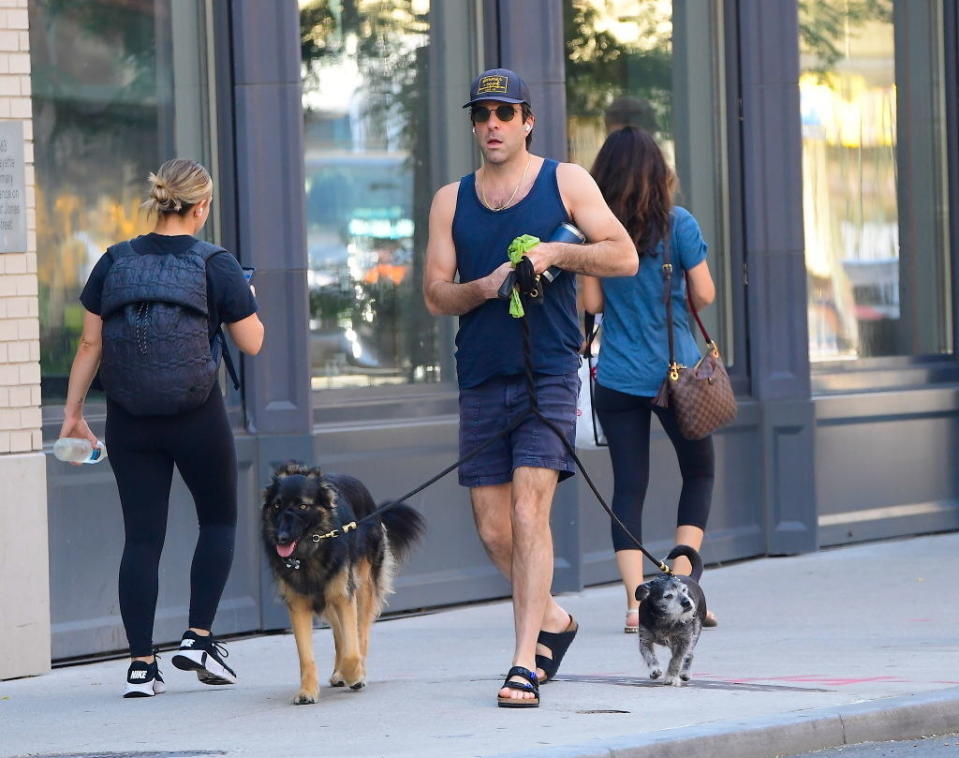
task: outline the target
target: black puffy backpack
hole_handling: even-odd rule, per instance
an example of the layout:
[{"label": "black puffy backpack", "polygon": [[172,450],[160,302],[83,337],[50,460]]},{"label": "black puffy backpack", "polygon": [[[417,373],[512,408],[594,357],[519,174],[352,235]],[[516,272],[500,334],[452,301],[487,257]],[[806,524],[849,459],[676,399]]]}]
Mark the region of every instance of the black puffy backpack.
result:
[{"label": "black puffy backpack", "polygon": [[221,331],[210,340],[207,295],[207,261],[215,255],[226,252],[223,248],[198,240],[185,252],[178,254],[138,254],[128,240],[107,248],[113,262],[104,280],[101,298],[101,316],[103,320],[100,380],[108,397],[133,415],[172,415],[196,409],[207,399],[216,380],[224,345]]}]

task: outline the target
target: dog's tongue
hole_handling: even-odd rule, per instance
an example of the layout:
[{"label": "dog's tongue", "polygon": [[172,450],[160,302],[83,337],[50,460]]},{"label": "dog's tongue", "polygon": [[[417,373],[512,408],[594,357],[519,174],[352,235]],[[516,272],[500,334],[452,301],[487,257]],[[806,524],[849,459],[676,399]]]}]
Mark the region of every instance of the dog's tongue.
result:
[{"label": "dog's tongue", "polygon": [[276,544],[276,551],[279,556],[283,558],[288,558],[294,551],[297,545],[297,540],[287,544]]}]

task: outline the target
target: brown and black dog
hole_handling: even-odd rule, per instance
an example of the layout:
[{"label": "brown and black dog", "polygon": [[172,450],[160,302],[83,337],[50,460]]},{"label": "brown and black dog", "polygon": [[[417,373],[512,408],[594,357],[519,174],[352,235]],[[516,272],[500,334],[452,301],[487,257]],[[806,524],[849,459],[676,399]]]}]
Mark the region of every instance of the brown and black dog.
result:
[{"label": "brown and black dog", "polygon": [[425,521],[413,508],[399,502],[377,516],[352,526],[377,508],[370,493],[358,479],[344,475],[323,474],[320,469],[290,462],[277,469],[264,493],[262,517],[262,538],[280,593],[288,608],[300,663],[300,688],[293,701],[296,705],[314,703],[319,699],[319,686],[312,641],[314,615],[323,615],[333,630],[335,659],[330,685],[362,689],[365,685],[365,666],[371,625],[382,609],[386,597],[392,590],[392,578],[396,560],[404,556],[424,531]]}]

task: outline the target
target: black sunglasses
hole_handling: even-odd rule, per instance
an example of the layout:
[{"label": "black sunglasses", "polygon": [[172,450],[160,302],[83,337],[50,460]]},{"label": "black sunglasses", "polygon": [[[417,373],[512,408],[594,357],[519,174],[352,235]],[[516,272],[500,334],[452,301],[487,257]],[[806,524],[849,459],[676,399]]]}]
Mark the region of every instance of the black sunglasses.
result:
[{"label": "black sunglasses", "polygon": [[[506,104],[495,107],[495,112],[498,120],[502,122],[509,122],[516,116],[516,110],[514,105]],[[471,118],[474,123],[484,123],[488,121],[492,112],[490,108],[483,106],[473,106],[471,109]]]}]

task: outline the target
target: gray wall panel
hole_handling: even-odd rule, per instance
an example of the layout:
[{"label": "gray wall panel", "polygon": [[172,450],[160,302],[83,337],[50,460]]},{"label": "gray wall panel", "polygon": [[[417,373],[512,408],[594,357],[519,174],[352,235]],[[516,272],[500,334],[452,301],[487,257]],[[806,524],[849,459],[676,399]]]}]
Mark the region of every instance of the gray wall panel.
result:
[{"label": "gray wall panel", "polygon": [[815,502],[813,451],[813,411],[810,394],[802,204],[797,3],[793,0],[739,0],[742,118],[741,134],[745,259],[748,269],[747,305],[750,384],[753,396],[763,402],[759,474],[762,484],[763,516],[768,552],[797,552],[816,549]]},{"label": "gray wall panel", "polygon": [[565,77],[565,51],[562,4],[553,0],[504,0],[499,3],[498,26],[500,40],[498,65],[514,70],[521,75],[530,87],[532,104],[536,117],[532,152],[565,162],[567,155]]},{"label": "gray wall panel", "polygon": [[266,327],[265,347],[255,359],[244,359],[246,391],[245,400],[251,430],[266,433],[308,433],[310,425],[310,386],[309,382],[308,303],[305,264],[305,234],[303,224],[303,152],[277,148],[288,139],[299,144],[291,135],[301,135],[299,85],[254,85],[236,90],[236,136],[237,150],[239,243],[244,260],[257,267],[256,284],[260,315]]},{"label": "gray wall panel", "polygon": [[[237,84],[269,84],[298,82],[300,77],[299,22],[298,6],[295,0],[231,0],[233,44],[238,54],[234,56],[234,77]],[[289,55],[291,44],[295,52]]]},{"label": "gray wall panel", "polygon": [[959,471],[942,452],[955,450],[959,441],[959,388],[943,388],[816,398],[816,473],[820,542],[832,544],[959,527]]}]

